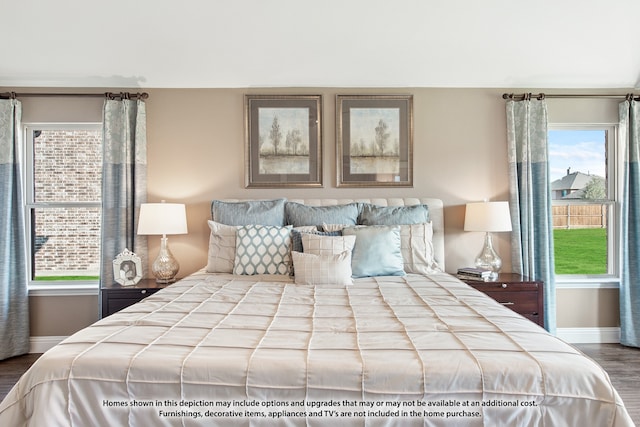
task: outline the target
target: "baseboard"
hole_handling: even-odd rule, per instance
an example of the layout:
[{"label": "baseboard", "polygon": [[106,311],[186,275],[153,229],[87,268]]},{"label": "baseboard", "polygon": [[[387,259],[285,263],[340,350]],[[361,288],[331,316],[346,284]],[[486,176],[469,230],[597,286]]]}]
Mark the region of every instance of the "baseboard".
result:
[{"label": "baseboard", "polygon": [[[601,327],[599,328],[557,328],[557,336],[563,340],[572,343],[620,343],[620,327]],[[36,336],[30,338],[30,353],[43,353],[57,344],[66,338],[66,336]]]},{"label": "baseboard", "polygon": [[577,344],[600,343],[620,343],[620,327],[591,327],[589,328],[557,328],[556,335],[560,338],[567,342]]},{"label": "baseboard", "polygon": [[30,339],[30,348],[29,353],[43,353],[56,345],[66,338],[66,336],[31,336]]}]

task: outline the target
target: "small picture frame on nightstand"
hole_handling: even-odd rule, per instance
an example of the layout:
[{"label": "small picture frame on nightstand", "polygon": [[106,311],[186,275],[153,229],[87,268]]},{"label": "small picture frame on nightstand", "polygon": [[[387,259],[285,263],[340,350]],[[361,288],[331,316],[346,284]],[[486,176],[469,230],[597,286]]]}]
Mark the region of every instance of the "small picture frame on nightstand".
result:
[{"label": "small picture frame on nightstand", "polygon": [[127,286],[136,285],[141,280],[143,271],[142,269],[141,260],[139,256],[125,248],[124,251],[117,255],[113,262],[113,274],[115,282],[123,286]]}]

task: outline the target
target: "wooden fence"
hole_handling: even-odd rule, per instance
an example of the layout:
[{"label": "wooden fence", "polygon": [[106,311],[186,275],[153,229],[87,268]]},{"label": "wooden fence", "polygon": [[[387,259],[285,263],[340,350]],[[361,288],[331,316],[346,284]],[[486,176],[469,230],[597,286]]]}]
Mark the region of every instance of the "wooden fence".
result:
[{"label": "wooden fence", "polygon": [[568,204],[566,205],[552,205],[553,227],[569,229],[574,228],[605,228],[607,225],[607,218],[608,204],[594,204],[586,205]]}]

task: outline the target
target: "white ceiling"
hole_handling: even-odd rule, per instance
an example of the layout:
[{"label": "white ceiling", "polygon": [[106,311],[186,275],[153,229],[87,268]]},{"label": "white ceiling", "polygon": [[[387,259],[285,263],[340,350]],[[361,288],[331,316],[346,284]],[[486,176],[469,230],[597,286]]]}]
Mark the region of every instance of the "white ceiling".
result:
[{"label": "white ceiling", "polygon": [[640,88],[640,0],[237,0],[0,0],[0,87],[224,88],[229,87],[459,87],[534,88]]}]

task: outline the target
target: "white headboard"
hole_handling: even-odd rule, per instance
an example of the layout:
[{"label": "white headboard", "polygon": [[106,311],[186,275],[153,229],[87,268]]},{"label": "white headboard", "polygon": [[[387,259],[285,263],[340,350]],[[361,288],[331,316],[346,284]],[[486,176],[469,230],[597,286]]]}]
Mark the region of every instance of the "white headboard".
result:
[{"label": "white headboard", "polygon": [[441,199],[431,198],[381,198],[359,199],[339,199],[312,198],[308,199],[287,199],[288,201],[300,203],[312,206],[322,206],[344,204],[355,202],[360,202],[369,203],[381,206],[407,206],[419,204],[424,204],[428,206],[430,218],[433,226],[433,242],[435,259],[442,270],[445,271],[444,229],[443,203]]}]

